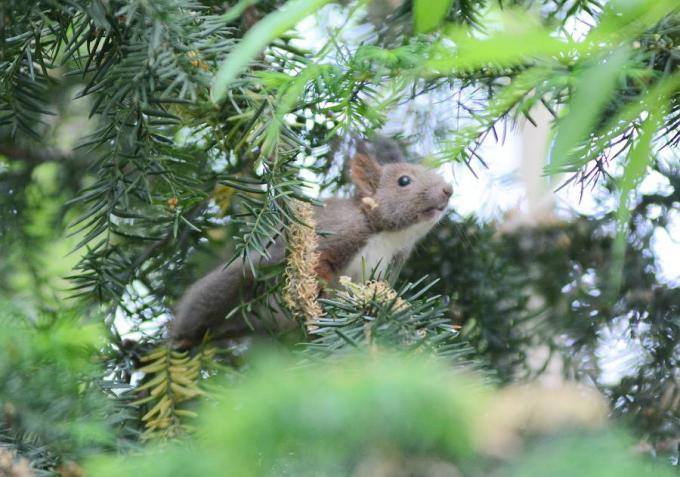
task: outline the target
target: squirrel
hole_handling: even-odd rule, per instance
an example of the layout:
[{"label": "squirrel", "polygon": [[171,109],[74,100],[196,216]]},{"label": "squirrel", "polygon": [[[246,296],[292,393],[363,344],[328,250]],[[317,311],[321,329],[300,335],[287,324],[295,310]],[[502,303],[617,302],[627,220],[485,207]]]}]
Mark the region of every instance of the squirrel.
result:
[{"label": "squirrel", "polygon": [[[350,161],[350,176],[356,192],[349,198],[332,198],[314,207],[319,257],[316,273],[321,282],[333,286],[343,274],[358,282],[362,280],[364,271],[380,274],[392,264],[401,263],[407,259],[415,244],[428,233],[443,215],[453,191],[452,186],[434,171],[419,165],[402,162],[381,163],[367,152],[358,152]],[[225,317],[252,291],[254,279],[251,267],[241,261],[234,261],[228,267],[220,266],[193,284],[178,301],[174,318],[169,325],[169,338],[179,347],[187,347],[199,342],[208,330],[213,334],[235,337],[252,332],[260,332],[271,328],[271,324],[255,318],[247,323],[238,316]],[[286,242],[282,236],[273,244],[268,258],[254,257],[253,264],[270,265],[285,261]]]}]

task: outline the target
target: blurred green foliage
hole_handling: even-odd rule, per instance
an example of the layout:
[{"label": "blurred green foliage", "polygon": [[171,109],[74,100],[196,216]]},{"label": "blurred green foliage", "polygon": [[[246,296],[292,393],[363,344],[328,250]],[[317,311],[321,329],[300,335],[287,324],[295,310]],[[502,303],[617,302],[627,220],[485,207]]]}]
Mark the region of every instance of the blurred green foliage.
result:
[{"label": "blurred green foliage", "polygon": [[499,474],[515,477],[571,477],[575,476],[588,477],[659,476],[658,477],[676,475],[672,468],[664,468],[635,455],[633,450],[635,443],[629,436],[615,433],[600,435],[579,435],[557,438],[533,446],[521,462],[511,467],[508,472]]},{"label": "blurred green foliage", "polygon": [[[496,476],[606,476],[631,477],[673,475],[671,470],[630,453],[631,439],[606,430],[594,431],[582,435],[567,426],[561,433],[578,433],[573,437],[551,438],[539,444],[527,433],[527,454],[521,438],[514,443],[515,451],[501,462],[489,458],[487,444],[476,437],[484,415],[493,405],[493,393],[471,377],[454,372],[442,362],[380,352],[371,357],[348,357],[332,363],[302,367],[281,355],[266,355],[253,360],[253,368],[239,385],[224,388],[216,402],[203,405],[198,431],[191,441],[149,450],[142,455],[93,459],[87,466],[90,473],[99,477],[126,475],[165,476],[201,475],[206,477],[222,475],[257,476],[277,475],[316,476],[487,475],[493,468]],[[586,401],[575,405],[587,407],[593,404]],[[526,423],[519,423],[521,429],[528,430]],[[505,432],[501,426],[492,432]]]},{"label": "blurred green foliage", "polygon": [[[607,431],[571,436],[540,435],[523,426],[517,450],[500,458],[474,439],[479,421],[497,393],[451,371],[483,367],[503,384],[538,378],[555,361],[563,376],[596,385],[609,399],[615,416],[632,425],[651,453],[677,458],[680,432],[679,286],[659,281],[653,249],[654,234],[677,218],[680,189],[677,149],[680,139],[680,24],[676,0],[559,0],[353,1],[73,0],[66,2],[7,0],[0,2],[0,445],[29,458],[36,473],[73,476],[83,458],[102,453],[90,466],[92,475],[258,475],[663,475],[664,471],[631,453],[634,439]],[[552,113],[555,130],[546,171],[582,188],[604,185],[619,209],[514,231],[451,214],[425,241],[408,264],[390,302],[341,290],[325,301],[327,316],[314,331],[270,340],[303,352],[295,358],[250,359],[247,340],[224,344],[231,354],[214,357],[236,371],[228,372],[203,362],[198,349],[180,353],[164,347],[163,326],[175,300],[196,277],[222,259],[263,251],[294,219],[294,202],[312,200],[309,183],[320,196],[349,194],[344,162],[361,137],[370,137],[396,118],[404,127],[398,134],[410,158],[428,149],[435,164],[463,162],[472,170],[485,164],[481,145],[521,119],[530,121],[538,104]],[[636,351],[617,383],[604,381],[600,353],[614,331]],[[158,435],[180,441],[143,449],[144,417],[159,403]],[[287,31],[326,2],[333,21],[318,23],[312,31]],[[262,304],[277,296],[281,273],[261,271]],[[668,184],[664,192],[640,194],[640,181],[652,171]],[[191,399],[215,375],[229,376],[200,404]],[[174,431],[193,428],[184,418],[198,410],[197,434],[164,433],[166,418]],[[409,351],[410,359],[383,355],[391,348]],[[173,386],[186,385],[184,396],[173,395]],[[189,400],[186,408],[174,406],[180,396]],[[433,110],[418,110],[421,97]],[[451,113],[438,116],[442,101]],[[241,313],[257,313],[249,302]]]},{"label": "blurred green foliage", "polygon": [[112,407],[99,385],[102,379],[103,367],[97,362],[99,351],[106,342],[99,323],[81,324],[79,312],[62,310],[57,314],[42,313],[36,316],[23,310],[18,305],[2,300],[0,304],[0,377],[0,440],[26,451],[31,460],[43,452],[55,456],[55,462],[47,461],[52,466],[62,458],[78,458],[113,446],[115,441],[110,422]]}]

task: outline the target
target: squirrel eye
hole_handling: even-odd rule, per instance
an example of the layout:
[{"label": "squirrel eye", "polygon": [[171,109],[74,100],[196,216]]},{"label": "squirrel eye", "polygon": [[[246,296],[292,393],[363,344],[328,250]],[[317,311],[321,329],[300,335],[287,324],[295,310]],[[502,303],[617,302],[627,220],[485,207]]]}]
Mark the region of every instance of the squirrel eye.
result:
[{"label": "squirrel eye", "polygon": [[408,186],[411,182],[411,178],[408,176],[401,176],[398,180],[398,184],[403,187]]}]

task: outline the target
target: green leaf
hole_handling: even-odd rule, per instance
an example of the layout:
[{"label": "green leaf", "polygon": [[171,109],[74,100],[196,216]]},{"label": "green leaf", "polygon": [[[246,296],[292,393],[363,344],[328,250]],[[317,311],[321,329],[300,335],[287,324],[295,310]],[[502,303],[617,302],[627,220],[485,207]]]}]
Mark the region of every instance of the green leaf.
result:
[{"label": "green leaf", "polygon": [[612,257],[608,295],[611,300],[615,299],[622,283],[626,246],[626,239],[631,212],[631,206],[629,200],[631,193],[644,176],[652,155],[652,141],[664,115],[664,104],[660,99],[650,111],[649,115],[642,125],[637,142],[628,155],[628,161],[619,185],[620,196],[617,214],[617,234],[613,244]]},{"label": "green leaf", "polygon": [[590,132],[594,130],[603,110],[612,98],[618,81],[629,57],[629,51],[625,49],[619,49],[594,66],[583,71],[577,81],[573,97],[569,104],[567,113],[559,122],[553,148],[550,155],[550,163],[546,168],[546,174],[552,174],[574,170],[577,161],[576,148],[586,140]]},{"label": "green leaf", "polygon": [[451,7],[452,0],[414,0],[414,15],[415,29],[416,33],[426,33],[435,29],[445,18]]},{"label": "green leaf", "polygon": [[457,161],[465,158],[466,151],[476,146],[478,140],[502,118],[511,113],[513,109],[517,108],[534,89],[552,75],[552,70],[540,67],[534,67],[517,75],[508,86],[504,87],[488,104],[484,112],[475,118],[475,123],[469,126],[460,129],[451,140],[444,141],[441,153],[437,159],[433,161],[433,165],[440,165],[447,162]]},{"label": "green leaf", "polygon": [[293,27],[300,21],[329,2],[331,0],[292,0],[284,5],[281,9],[270,14],[254,25],[247,33],[222,64],[212,80],[211,93],[211,99],[213,103],[218,104],[225,98],[229,85],[267,45]]},{"label": "green leaf", "polygon": [[555,169],[554,173],[576,171],[605,152],[605,151],[616,138],[624,134],[637,124],[646,112],[656,110],[659,106],[660,97],[662,102],[667,100],[680,86],[680,71],[668,77],[662,79],[639,96],[639,100],[630,102],[623,107],[619,112],[608,120],[604,126],[599,126],[596,137],[588,144],[588,150],[579,149],[580,153],[572,158],[562,171]]},{"label": "green leaf", "polygon": [[240,0],[238,3],[223,14],[221,19],[226,23],[230,23],[237,19],[241,17],[247,8],[257,3],[260,0]]},{"label": "green leaf", "polygon": [[614,0],[606,3],[604,10],[597,26],[587,35],[591,42],[596,43],[599,39],[613,36],[617,37],[634,38],[641,34],[647,29],[653,26],[664,17],[673,13],[678,7],[677,0]]},{"label": "green leaf", "polygon": [[[433,76],[456,74],[489,67],[510,67],[535,62],[536,58],[547,59],[576,55],[582,52],[589,54],[604,47],[588,42],[580,43],[558,37],[533,17],[524,13],[512,12],[501,12],[498,16],[504,21],[501,25],[480,38],[478,34],[467,27],[456,26],[448,28],[443,34],[444,40],[433,45],[424,66],[423,74]],[[493,23],[496,19],[489,17],[488,22]]]}]

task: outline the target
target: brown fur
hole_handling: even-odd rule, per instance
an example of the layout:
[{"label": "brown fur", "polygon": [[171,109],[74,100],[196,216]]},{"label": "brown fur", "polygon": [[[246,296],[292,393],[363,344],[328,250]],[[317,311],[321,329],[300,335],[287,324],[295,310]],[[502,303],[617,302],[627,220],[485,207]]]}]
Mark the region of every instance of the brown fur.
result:
[{"label": "brown fur", "polygon": [[[339,276],[355,255],[366,245],[368,238],[375,234],[404,229],[419,222],[430,220],[445,207],[452,192],[451,186],[435,173],[421,166],[404,163],[389,163],[381,166],[375,159],[364,154],[357,154],[351,162],[350,167],[353,182],[356,188],[355,196],[348,199],[329,199],[323,206],[315,209],[318,237],[319,264],[316,271],[320,279],[329,284],[335,284]],[[175,319],[168,325],[171,339],[183,346],[197,342],[209,330],[218,335],[237,336],[252,330],[238,315],[225,320],[225,316],[238,305],[242,295],[246,298],[252,293],[253,277],[249,267],[235,261],[226,268],[220,266],[191,286],[180,300],[176,308]],[[279,263],[285,259],[285,241],[281,238],[274,246],[269,260],[258,259],[263,263]],[[255,332],[261,332],[283,323],[265,323],[256,321],[251,323]],[[411,177],[411,184],[404,187],[398,184],[399,178],[405,175]]]}]

